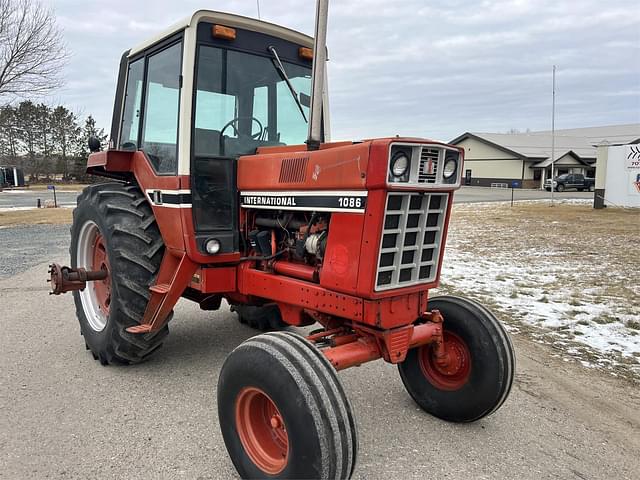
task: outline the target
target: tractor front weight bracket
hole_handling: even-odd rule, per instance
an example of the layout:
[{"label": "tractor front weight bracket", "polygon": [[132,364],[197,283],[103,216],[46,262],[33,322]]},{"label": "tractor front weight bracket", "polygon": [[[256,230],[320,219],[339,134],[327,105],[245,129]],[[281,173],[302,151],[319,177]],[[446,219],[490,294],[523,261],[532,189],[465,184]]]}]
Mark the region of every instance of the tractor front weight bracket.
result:
[{"label": "tractor front weight bracket", "polygon": [[381,358],[390,363],[400,363],[404,361],[409,349],[432,344],[437,361],[443,365],[447,364],[448,360],[444,346],[443,337],[443,318],[438,310],[424,313],[421,317],[421,323],[385,330],[378,330],[364,325],[353,325],[352,330],[337,328],[315,333],[306,338],[313,343],[331,345],[320,349],[337,371]]}]

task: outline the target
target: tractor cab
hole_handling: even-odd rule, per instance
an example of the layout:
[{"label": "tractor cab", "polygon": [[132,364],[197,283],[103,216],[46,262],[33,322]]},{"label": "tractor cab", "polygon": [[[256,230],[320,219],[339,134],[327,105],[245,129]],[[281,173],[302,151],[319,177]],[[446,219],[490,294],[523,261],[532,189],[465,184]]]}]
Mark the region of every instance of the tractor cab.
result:
[{"label": "tractor cab", "polygon": [[[183,193],[164,192],[163,199],[193,207],[193,222],[196,235],[215,236],[221,243],[221,252],[238,251],[236,189],[236,161],[240,156],[255,154],[259,148],[303,144],[306,140],[310,115],[313,39],[307,35],[265,22],[220,12],[200,11],[150,40],[124,53],[121,60],[111,133],[111,149],[141,151],[156,176],[188,176],[190,188],[181,185],[178,190],[190,190],[190,199]],[[326,140],[328,130],[322,126],[322,141]]]}]

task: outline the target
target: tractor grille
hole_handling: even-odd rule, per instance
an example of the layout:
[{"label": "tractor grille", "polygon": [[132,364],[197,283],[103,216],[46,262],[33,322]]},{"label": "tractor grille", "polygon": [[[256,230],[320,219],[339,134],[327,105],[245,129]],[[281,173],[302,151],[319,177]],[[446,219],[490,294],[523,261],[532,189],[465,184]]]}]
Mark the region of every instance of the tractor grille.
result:
[{"label": "tractor grille", "polygon": [[376,291],[409,286],[434,281],[438,270],[438,264],[448,200],[448,193],[430,193],[420,194],[404,193],[388,193],[377,271]]},{"label": "tractor grille", "polygon": [[422,147],[420,156],[420,160],[418,174],[418,183],[425,183],[429,184],[436,183],[439,163],[440,149],[432,147]]}]

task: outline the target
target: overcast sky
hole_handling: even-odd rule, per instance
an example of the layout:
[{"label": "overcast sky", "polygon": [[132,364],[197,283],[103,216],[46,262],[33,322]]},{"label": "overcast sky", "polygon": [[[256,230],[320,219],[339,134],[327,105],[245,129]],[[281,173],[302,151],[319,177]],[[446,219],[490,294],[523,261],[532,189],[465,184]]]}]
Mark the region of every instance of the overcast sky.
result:
[{"label": "overcast sky", "polygon": [[[511,129],[550,130],[552,65],[557,64],[557,129],[640,122],[640,2],[636,0],[515,1],[335,0],[329,6],[329,85],[333,139],[356,139],[400,134],[449,140],[465,131],[505,132]],[[257,17],[256,1],[126,0],[93,1],[87,0],[47,0],[54,8],[72,56],[65,73],[66,87],[50,101],[64,103],[83,115],[91,113],[105,130],[109,130],[118,63],[121,53],[201,7]],[[262,19],[313,35],[315,0],[260,0]]]}]

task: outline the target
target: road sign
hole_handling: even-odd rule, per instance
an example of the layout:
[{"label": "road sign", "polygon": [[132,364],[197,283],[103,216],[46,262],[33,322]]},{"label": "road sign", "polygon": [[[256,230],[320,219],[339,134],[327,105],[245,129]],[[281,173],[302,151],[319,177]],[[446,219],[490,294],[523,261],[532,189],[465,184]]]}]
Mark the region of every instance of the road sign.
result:
[{"label": "road sign", "polygon": [[47,185],[47,189],[50,190],[52,190],[54,199],[54,207],[57,208],[57,203],[56,190],[55,185]]},{"label": "road sign", "polygon": [[521,186],[521,182],[516,180],[515,179],[512,183],[511,188],[520,188]]}]

